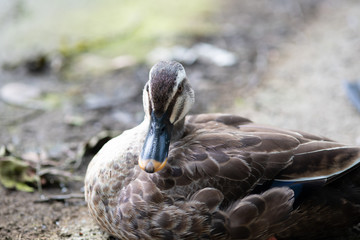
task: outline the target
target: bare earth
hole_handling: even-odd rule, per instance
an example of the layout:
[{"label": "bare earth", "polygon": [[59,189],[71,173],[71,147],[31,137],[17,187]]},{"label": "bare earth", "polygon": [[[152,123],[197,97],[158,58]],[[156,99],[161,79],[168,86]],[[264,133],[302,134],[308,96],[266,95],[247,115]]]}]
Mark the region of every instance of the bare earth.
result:
[{"label": "bare earth", "polygon": [[233,107],[232,112],[248,116],[254,121],[292,129],[299,129],[328,137],[347,144],[360,144],[360,114],[348,101],[343,84],[345,80],[359,80],[360,74],[359,64],[360,60],[360,37],[359,33],[360,27],[360,3],[356,1],[327,1],[322,4],[316,17],[313,21],[281,47],[280,51],[273,53],[269,67],[264,79],[262,86],[246,99],[244,104]]},{"label": "bare earth", "polygon": [[[276,48],[268,50],[268,61],[260,73],[261,80],[260,85],[245,93],[240,84],[230,92],[235,95],[229,97],[226,91],[220,90],[225,103],[231,100],[234,104],[218,104],[213,109],[208,108],[204,111],[219,111],[236,113],[249,118],[257,122],[294,129],[299,129],[328,137],[349,144],[360,144],[360,115],[347,99],[343,85],[343,80],[357,80],[360,75],[360,2],[356,0],[330,0],[321,2],[311,19],[304,19],[304,23],[295,25],[292,34]],[[63,202],[33,203],[40,199],[41,193],[31,194],[6,190],[0,187],[0,239],[105,239],[109,238],[94,223],[88,214],[84,199],[74,199]],[[197,84],[197,88],[201,90],[202,86],[201,77],[197,79],[196,66],[188,70],[189,76]],[[236,69],[226,70],[214,75],[220,78],[236,78],[237,73]],[[230,25],[242,19],[236,16],[236,10],[228,9]],[[45,190],[44,194],[59,193],[51,189]],[[205,91],[197,95],[198,99],[206,95]],[[220,21],[225,22],[224,16],[219,16]],[[78,183],[72,189],[81,189]],[[203,110],[201,103],[196,110]],[[220,84],[213,84],[220,87],[222,79],[218,79]],[[216,101],[220,98],[212,98],[211,101]],[[225,8],[232,8],[228,3]],[[302,14],[300,9],[297,14]]]}]

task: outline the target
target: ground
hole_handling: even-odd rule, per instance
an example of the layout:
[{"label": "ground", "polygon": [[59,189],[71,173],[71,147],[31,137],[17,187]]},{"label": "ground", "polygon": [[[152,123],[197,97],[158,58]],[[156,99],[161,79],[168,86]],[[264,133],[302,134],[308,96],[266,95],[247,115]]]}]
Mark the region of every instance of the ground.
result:
[{"label": "ground", "polygon": [[264,77],[263,84],[241,105],[235,106],[231,111],[249,116],[256,121],[293,129],[299,129],[328,137],[347,144],[360,144],[360,116],[356,109],[349,103],[344,86],[345,81],[354,81],[359,80],[360,71],[358,64],[360,57],[357,53],[360,47],[356,44],[359,40],[359,36],[357,32],[360,28],[358,14],[360,13],[359,4],[355,1],[330,1],[324,3],[319,7],[317,17],[300,32],[286,42],[270,61],[268,69]]},{"label": "ground", "polygon": [[[261,123],[294,129],[299,129],[328,137],[349,144],[360,144],[360,115],[348,100],[343,85],[345,80],[357,80],[360,75],[359,61],[360,4],[355,0],[299,1],[233,1],[222,3],[220,10],[209,19],[220,26],[216,34],[192,41],[207,42],[235,53],[240,61],[233,67],[218,67],[206,62],[198,62],[185,66],[190,80],[195,87],[197,102],[192,112],[229,112],[239,114]],[[72,83],[61,81],[61,77],[50,74],[36,75],[25,75],[28,80],[54,89],[80,93],[85,99],[84,104],[79,104],[77,97],[70,96],[65,110],[42,111],[34,115],[33,110],[15,110],[3,104],[1,110],[11,112],[7,116],[0,118],[5,128],[0,135],[0,141],[6,144],[11,143],[24,149],[35,148],[39,145],[51,150],[49,155],[65,154],[63,149],[73,145],[80,145],[102,130],[110,130],[121,131],[137,124],[142,119],[141,88],[146,80],[149,64],[142,64],[103,76],[87,79],[86,84],[82,82]],[[66,193],[82,193],[82,181],[66,183],[66,187],[57,185],[43,188],[42,192],[28,193],[0,188],[0,235],[2,239],[106,239],[107,235],[103,233],[90,218],[84,201],[81,197],[60,201],[38,201],[47,196],[62,194],[61,190]],[[0,73],[3,80],[0,87],[7,83],[6,79],[17,78],[24,73],[10,72]],[[75,171],[76,175],[83,176],[89,159],[85,158]],[[83,124],[73,123],[78,115]],[[95,101],[97,96],[104,96],[101,101]],[[64,125],[64,114],[69,118]]]}]

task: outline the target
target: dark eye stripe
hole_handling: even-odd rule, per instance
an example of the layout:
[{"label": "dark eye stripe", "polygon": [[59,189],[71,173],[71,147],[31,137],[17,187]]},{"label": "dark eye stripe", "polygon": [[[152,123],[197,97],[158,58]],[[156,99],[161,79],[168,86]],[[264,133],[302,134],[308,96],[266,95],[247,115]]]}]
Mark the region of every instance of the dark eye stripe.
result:
[{"label": "dark eye stripe", "polygon": [[[171,116],[171,114],[173,111],[173,109],[180,94],[182,94],[183,89],[184,91],[183,83],[184,85],[184,81],[183,81],[178,85],[182,87],[182,91],[177,91],[175,95],[170,103],[166,112],[167,112],[168,116]],[[183,110],[179,111],[178,111],[175,119],[177,119],[180,115],[182,111]],[[183,108],[184,104],[182,101],[182,105],[181,103],[180,108]]]}]

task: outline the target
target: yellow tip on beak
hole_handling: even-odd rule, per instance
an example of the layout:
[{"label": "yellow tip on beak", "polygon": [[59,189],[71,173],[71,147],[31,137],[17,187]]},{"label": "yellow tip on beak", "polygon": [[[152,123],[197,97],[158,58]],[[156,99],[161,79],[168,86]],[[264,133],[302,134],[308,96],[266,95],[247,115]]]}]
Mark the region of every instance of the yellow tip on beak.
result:
[{"label": "yellow tip on beak", "polygon": [[164,167],[167,163],[167,158],[162,162],[160,162],[153,159],[145,159],[147,160],[141,159],[140,158],[138,162],[141,169],[149,173],[153,173],[159,171],[164,168]]}]

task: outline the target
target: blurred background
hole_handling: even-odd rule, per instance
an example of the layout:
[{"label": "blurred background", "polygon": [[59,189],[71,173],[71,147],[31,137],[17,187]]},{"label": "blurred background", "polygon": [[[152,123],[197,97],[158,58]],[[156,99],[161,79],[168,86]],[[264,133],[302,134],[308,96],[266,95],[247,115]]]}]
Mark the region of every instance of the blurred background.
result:
[{"label": "blurred background", "polygon": [[240,1],[200,0],[196,1],[82,0],[78,1],[62,0],[44,1],[0,0],[0,196],[0,236],[6,239],[102,239],[107,238],[89,218],[83,197],[83,178],[89,160],[108,139],[140,123],[143,118],[141,93],[152,65],[160,60],[176,60],[181,62],[196,93],[196,102],[191,113],[214,112],[227,112],[241,115],[260,123],[310,132],[328,137],[347,144],[360,144],[360,114],[349,98],[356,104],[360,71],[360,2],[356,0],[276,0]]}]

